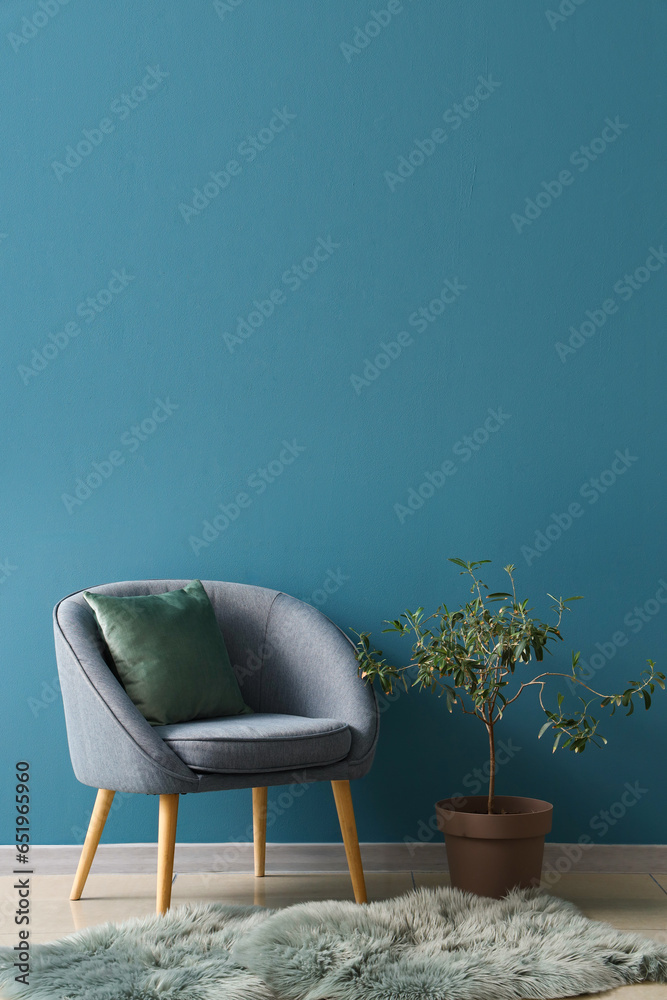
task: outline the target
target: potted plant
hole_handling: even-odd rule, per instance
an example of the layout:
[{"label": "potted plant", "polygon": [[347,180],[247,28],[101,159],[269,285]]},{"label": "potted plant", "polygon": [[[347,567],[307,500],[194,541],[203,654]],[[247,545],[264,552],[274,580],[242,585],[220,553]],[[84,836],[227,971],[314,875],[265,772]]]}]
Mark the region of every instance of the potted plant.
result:
[{"label": "potted plant", "polygon": [[[633,712],[637,698],[649,709],[655,685],[665,688],[665,675],[656,671],[652,659],[637,681],[632,681],[622,694],[605,694],[592,689],[578,674],[579,653],[573,653],[569,672],[543,671],[536,666],[524,677],[523,670],[534,660],[541,664],[551,644],[562,639],[560,624],[569,604],[581,597],[553,598],[554,623],[549,624],[530,616],[527,600],[517,600],[512,565],[504,567],[511,583],[511,592],[490,593],[477,572],[489,559],[473,562],[451,559],[471,581],[471,600],[453,612],[443,603],[428,617],[420,606],[415,612],[408,610],[382,631],[412,637],[411,661],[402,667],[391,664],[370,644],[370,632],[358,633],[357,656],[361,676],[371,683],[376,679],[387,694],[399,683],[430,690],[445,696],[449,713],[455,708],[480,720],[486,731],[489,745],[489,795],[442,800],[435,805],[439,827],[444,832],[452,885],[462,889],[498,898],[514,886],[525,887],[540,881],[545,835],[550,831],[553,809],[549,802],[524,797],[496,795],[495,730],[507,710],[528,688],[534,689],[547,720],[539,731],[539,739],[549,730],[555,731],[553,753],[560,747],[581,754],[589,743],[599,746],[608,742],[598,731],[599,723],[590,710],[594,703],[613,714],[620,705]],[[554,707],[545,702],[547,685],[553,677],[565,678],[585,693],[575,710],[564,709],[564,694],[558,693]]]}]

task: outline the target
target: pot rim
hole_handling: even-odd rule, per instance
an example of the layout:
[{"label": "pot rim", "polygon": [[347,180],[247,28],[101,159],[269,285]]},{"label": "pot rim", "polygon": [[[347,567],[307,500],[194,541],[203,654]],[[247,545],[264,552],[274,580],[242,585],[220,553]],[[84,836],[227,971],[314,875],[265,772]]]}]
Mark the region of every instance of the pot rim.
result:
[{"label": "pot rim", "polygon": [[526,839],[544,836],[552,830],[553,805],[545,800],[516,796],[495,796],[499,808],[526,805],[522,811],[489,814],[483,811],[479,812],[466,811],[466,806],[484,807],[487,801],[487,796],[470,796],[466,798],[458,797],[440,800],[435,805],[438,827],[447,837],[467,837],[475,839],[494,840]]},{"label": "pot rim", "polygon": [[[524,803],[529,804],[533,807],[506,813],[496,813],[490,814],[466,809],[465,806],[470,804],[485,805],[489,798],[485,795],[477,795],[475,796],[456,796],[439,800],[436,804],[436,809],[451,811],[459,815],[480,816],[492,819],[503,818],[507,816],[524,816],[546,813],[554,810],[553,804],[548,801],[531,797],[510,795],[497,795],[493,798],[498,805],[517,803]],[[463,806],[456,805],[460,801],[464,802]]]}]

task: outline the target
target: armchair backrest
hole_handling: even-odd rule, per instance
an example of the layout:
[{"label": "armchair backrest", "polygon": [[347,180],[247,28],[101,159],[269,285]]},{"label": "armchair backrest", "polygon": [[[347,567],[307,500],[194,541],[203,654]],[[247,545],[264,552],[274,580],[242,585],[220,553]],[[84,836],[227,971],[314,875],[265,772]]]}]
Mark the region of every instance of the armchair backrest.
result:
[{"label": "armchair backrest", "polygon": [[[271,606],[279,592],[255,586],[215,581],[201,581],[213,606],[245,702],[256,711],[260,710],[261,669],[267,650],[264,642]],[[100,654],[108,667],[113,669],[105,645],[99,633],[93,612],[80,591],[62,600],[55,609],[56,622],[64,634],[77,657],[84,662],[92,645]],[[121,582],[86,588],[94,592],[120,597],[158,594],[184,587],[189,580],[147,580]],[[86,664],[92,682],[109,680],[99,675],[105,670],[97,657]]]}]

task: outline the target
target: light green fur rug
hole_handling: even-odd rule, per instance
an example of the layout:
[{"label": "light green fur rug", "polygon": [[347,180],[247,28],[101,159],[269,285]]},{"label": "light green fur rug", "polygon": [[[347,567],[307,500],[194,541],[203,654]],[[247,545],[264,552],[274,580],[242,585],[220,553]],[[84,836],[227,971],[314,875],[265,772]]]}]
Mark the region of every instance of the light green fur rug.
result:
[{"label": "light green fur rug", "polygon": [[645,981],[667,982],[667,947],[585,918],[572,904],[534,890],[516,891],[501,901],[484,899],[449,889],[421,890],[391,900],[363,905],[333,901],[302,904],[275,911],[217,904],[184,906],[165,915],[94,927],[49,944],[31,946],[30,985],[15,983],[14,954],[8,949],[0,949],[0,985],[7,1000],[216,1000],[490,1000],[520,1000],[567,997]]}]

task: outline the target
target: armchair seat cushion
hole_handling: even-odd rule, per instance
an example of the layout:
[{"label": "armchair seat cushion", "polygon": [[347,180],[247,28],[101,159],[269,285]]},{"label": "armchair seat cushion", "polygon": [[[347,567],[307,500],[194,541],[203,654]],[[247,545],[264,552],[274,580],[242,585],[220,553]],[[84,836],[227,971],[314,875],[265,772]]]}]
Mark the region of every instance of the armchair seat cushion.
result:
[{"label": "armchair seat cushion", "polygon": [[155,731],[186,765],[195,771],[213,773],[246,773],[276,771],[335,763],[348,755],[351,744],[351,733],[348,725],[337,720],[325,718],[310,718],[286,714],[259,713],[251,715],[200,720],[155,727]]}]

